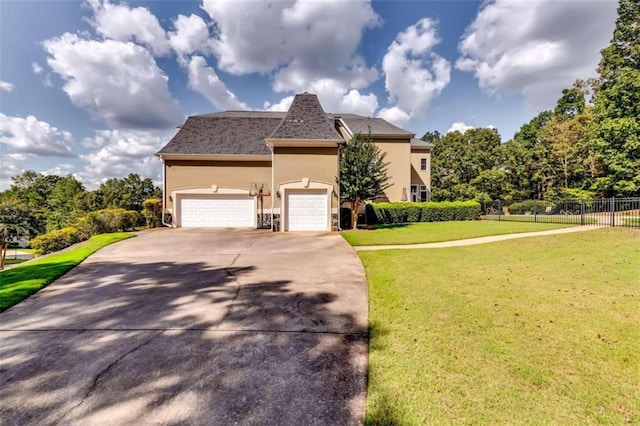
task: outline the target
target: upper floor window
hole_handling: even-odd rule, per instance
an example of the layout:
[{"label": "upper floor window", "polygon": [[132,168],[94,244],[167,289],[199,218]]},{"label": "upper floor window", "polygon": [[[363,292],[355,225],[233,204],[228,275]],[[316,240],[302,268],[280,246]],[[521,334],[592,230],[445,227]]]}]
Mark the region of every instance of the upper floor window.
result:
[{"label": "upper floor window", "polygon": [[427,169],[427,158],[421,158],[421,171],[426,171]]}]

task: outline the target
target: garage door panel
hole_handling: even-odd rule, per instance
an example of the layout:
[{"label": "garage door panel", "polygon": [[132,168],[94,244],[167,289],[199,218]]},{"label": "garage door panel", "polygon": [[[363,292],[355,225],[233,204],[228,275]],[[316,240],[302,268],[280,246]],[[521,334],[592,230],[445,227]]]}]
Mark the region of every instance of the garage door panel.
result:
[{"label": "garage door panel", "polygon": [[182,227],[255,227],[255,198],[246,196],[183,196],[180,200],[180,212],[181,218],[180,223]]},{"label": "garage door panel", "polygon": [[328,220],[328,199],[326,191],[319,192],[315,191],[301,191],[297,192],[287,192],[288,231],[326,231]]}]

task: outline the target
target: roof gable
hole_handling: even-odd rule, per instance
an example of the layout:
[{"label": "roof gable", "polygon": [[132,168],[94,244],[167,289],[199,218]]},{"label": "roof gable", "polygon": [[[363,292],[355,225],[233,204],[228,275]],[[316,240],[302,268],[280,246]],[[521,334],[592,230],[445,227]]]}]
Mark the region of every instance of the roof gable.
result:
[{"label": "roof gable", "polygon": [[268,138],[269,139],[308,140],[333,140],[342,141],[342,139],[335,129],[333,122],[323,110],[315,94],[303,93],[295,96],[289,109],[286,115],[278,126]]}]

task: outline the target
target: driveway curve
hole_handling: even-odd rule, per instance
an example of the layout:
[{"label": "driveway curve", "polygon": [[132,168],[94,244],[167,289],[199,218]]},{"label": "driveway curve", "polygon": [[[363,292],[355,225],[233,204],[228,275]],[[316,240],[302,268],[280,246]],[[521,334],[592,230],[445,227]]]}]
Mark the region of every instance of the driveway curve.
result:
[{"label": "driveway curve", "polygon": [[164,229],[143,232],[137,237],[104,248],[45,289],[0,315],[0,418],[8,424],[224,424],[298,425],[359,424],[364,421],[367,356],[367,285],[363,269],[356,254],[338,234],[286,234],[252,230]]}]

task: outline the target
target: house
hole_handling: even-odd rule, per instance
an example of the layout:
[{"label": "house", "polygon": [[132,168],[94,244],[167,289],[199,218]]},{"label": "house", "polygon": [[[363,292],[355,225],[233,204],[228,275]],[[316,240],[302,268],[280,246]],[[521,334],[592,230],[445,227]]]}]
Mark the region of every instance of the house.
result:
[{"label": "house", "polygon": [[269,228],[282,231],[326,231],[338,228],[340,200],[337,180],[341,146],[357,133],[368,134],[386,155],[390,187],[381,196],[381,201],[427,201],[430,197],[430,153],[433,145],[415,138],[415,134],[395,126],[380,118],[365,117],[354,114],[326,114],[315,94],[303,93],[295,96],[288,112],[248,111],[228,111],[189,117],[170,142],[156,154],[163,160],[163,207],[165,224],[175,227],[238,227]]}]

